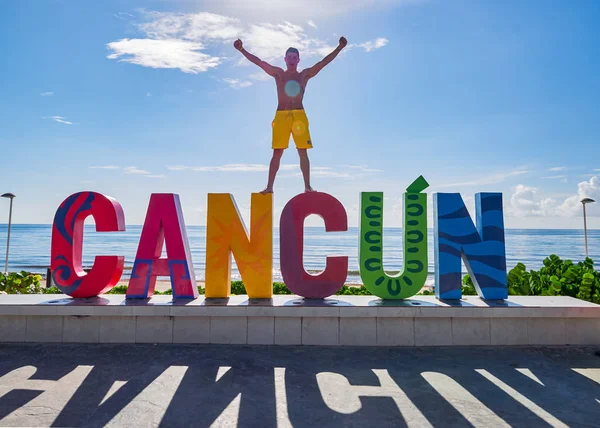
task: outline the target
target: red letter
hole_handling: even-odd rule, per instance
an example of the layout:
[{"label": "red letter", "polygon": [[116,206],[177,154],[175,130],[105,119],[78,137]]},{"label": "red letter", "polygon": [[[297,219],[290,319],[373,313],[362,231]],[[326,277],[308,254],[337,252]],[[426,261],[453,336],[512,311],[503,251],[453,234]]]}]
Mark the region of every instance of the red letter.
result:
[{"label": "red letter", "polygon": [[91,215],[94,219],[97,232],[108,232],[125,231],[125,224],[124,215],[121,205],[114,199],[95,192],[80,192],[70,196],[61,204],[56,213],[52,230],[51,263],[52,280],[62,292],[76,298],[94,297],[109,290],[118,283],[123,271],[124,263],[124,256],[96,256],[93,267],[90,272],[86,274],[82,267],[82,252],[84,225],[85,219]]},{"label": "red letter", "polygon": [[[174,298],[188,298],[192,299],[198,297],[195,275],[190,253],[188,240],[178,194],[152,194],[149,205],[129,283],[126,298],[147,298],[153,295],[157,276],[170,276]],[[164,242],[166,244],[167,258],[160,258]]]},{"label": "red letter", "polygon": [[345,209],[339,201],[329,194],[317,192],[311,192],[297,195],[288,202],[281,215],[280,222],[280,263],[283,280],[291,291],[306,298],[323,298],[331,295],[338,291],[344,284],[347,277],[348,263],[348,256],[341,256],[327,257],[325,270],[318,275],[311,275],[304,270],[303,263],[303,241],[304,221],[307,216],[314,214],[321,216],[324,220],[326,231],[347,231],[347,217]]}]

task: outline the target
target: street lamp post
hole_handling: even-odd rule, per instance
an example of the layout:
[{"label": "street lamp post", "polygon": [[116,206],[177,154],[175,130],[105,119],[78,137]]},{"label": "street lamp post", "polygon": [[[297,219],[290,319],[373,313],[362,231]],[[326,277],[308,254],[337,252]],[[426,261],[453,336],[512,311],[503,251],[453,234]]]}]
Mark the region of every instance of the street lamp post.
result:
[{"label": "street lamp post", "polygon": [[586,204],[595,202],[596,201],[590,198],[584,198],[581,202],[583,206],[584,229],[585,248],[585,252],[586,258],[588,257],[588,250],[587,233],[586,212]]},{"label": "street lamp post", "polygon": [[5,273],[8,274],[8,260],[9,254],[10,234],[11,230],[12,212],[13,200],[15,197],[15,195],[11,193],[6,193],[1,195],[1,197],[10,199],[9,218],[8,226],[7,241],[6,250],[5,269]]}]

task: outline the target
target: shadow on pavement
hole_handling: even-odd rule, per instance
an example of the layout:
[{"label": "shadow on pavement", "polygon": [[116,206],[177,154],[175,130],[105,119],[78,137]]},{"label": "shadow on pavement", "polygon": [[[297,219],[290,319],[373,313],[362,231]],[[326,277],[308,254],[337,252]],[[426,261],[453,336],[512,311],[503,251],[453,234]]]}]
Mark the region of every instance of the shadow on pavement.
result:
[{"label": "shadow on pavement", "polygon": [[[505,425],[526,427],[559,425],[596,426],[600,408],[600,358],[589,348],[362,348],[147,345],[64,345],[4,345],[0,347],[0,425],[35,426],[103,426],[108,424],[135,426],[194,426],[227,425],[245,427],[293,426],[298,427],[346,426],[444,426]],[[584,369],[585,375],[572,369]]]}]

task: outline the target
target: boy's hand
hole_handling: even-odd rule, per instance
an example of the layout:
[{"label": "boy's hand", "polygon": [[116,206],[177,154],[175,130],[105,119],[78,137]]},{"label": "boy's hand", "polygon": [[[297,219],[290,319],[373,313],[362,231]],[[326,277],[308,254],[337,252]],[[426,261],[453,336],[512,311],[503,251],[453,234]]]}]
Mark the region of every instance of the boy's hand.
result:
[{"label": "boy's hand", "polygon": [[237,39],[234,43],[234,48],[240,51],[243,47],[243,44],[241,40],[239,39]]},{"label": "boy's hand", "polygon": [[340,37],[339,41],[339,45],[341,48],[345,48],[347,44],[347,42],[346,38],[342,36],[343,37]]}]

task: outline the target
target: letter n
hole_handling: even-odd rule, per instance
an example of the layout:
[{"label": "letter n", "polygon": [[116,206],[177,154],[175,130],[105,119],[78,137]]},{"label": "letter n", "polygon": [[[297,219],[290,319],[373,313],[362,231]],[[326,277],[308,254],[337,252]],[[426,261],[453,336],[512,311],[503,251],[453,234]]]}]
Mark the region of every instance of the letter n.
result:
[{"label": "letter n", "polygon": [[[150,200],[127,292],[126,298],[147,298],[153,295],[157,276],[170,276],[172,288],[174,298],[188,298],[192,299],[198,297],[198,290],[196,285],[195,274],[190,253],[188,240],[178,194],[152,194]],[[161,258],[162,248],[165,243],[167,258]]]},{"label": "letter n", "polygon": [[253,193],[251,197],[251,210],[250,235],[247,231],[232,194],[208,194],[206,245],[206,263],[205,292],[207,298],[227,298],[231,293],[231,263],[233,254],[243,282],[250,298],[271,298],[273,291],[273,227],[272,223],[273,211],[272,194],[265,194]]},{"label": "letter n", "polygon": [[477,227],[474,225],[460,194],[456,193],[438,193],[433,195],[434,215],[435,295],[440,299],[460,299],[462,295],[461,264],[462,259],[480,297],[487,300],[499,300],[508,298],[502,198],[502,193],[479,193],[475,195]]}]

